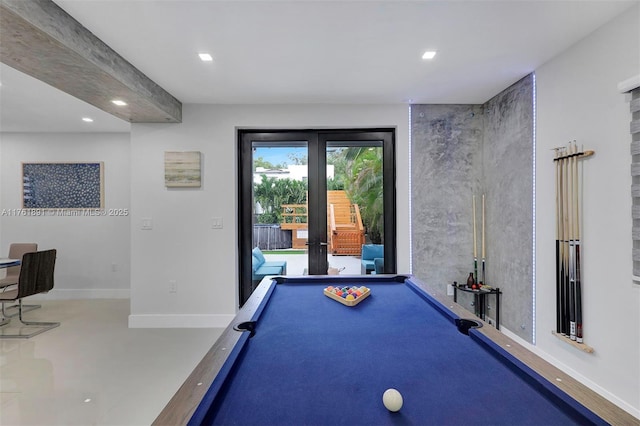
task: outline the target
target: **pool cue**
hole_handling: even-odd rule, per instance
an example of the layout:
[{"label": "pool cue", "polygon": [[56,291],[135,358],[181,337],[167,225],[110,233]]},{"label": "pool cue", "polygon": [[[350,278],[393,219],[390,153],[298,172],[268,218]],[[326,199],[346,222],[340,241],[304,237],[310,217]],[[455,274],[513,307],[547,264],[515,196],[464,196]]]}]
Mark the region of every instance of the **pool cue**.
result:
[{"label": "pool cue", "polygon": [[587,157],[591,156],[595,154],[595,151],[593,150],[585,150],[587,151],[582,151],[582,152],[578,154],[578,159],[586,158]]},{"label": "pool cue", "polygon": [[486,285],[485,274],[485,240],[486,242],[485,235],[485,195],[483,192],[482,197],[482,283]]},{"label": "pool cue", "polygon": [[556,210],[556,240],[555,245],[556,259],[556,333],[561,334],[562,332],[562,312],[563,308],[562,303],[562,290],[561,251],[561,213],[560,202],[561,194],[560,163],[559,156],[562,148],[558,147],[554,149],[555,151],[555,174]]},{"label": "pool cue", "polygon": [[[562,278],[563,282],[563,334],[567,336],[570,334],[569,324],[570,322],[570,318],[569,305],[570,307],[569,296],[570,293],[569,288],[569,251],[568,228],[568,203],[567,198],[568,190],[567,167],[567,158],[564,154],[561,164],[562,172],[562,228],[563,274]],[[566,154],[566,148],[563,152]]]},{"label": "pool cue", "polygon": [[476,208],[475,195],[473,195],[472,198],[473,225],[473,246],[474,268],[474,281],[477,282],[477,253],[476,218]]},{"label": "pool cue", "polygon": [[575,249],[575,236],[574,232],[575,206],[574,202],[576,189],[576,184],[573,172],[574,164],[577,163],[577,155],[574,148],[569,143],[569,148],[568,169],[567,169],[569,185],[568,203],[569,207],[568,215],[569,233],[569,255],[570,259],[569,264],[570,285],[569,302],[570,328],[570,339],[576,341],[576,297],[575,264],[576,260]]},{"label": "pool cue", "polygon": [[[576,332],[576,342],[583,343],[582,309],[581,293],[580,252],[580,239],[579,204],[580,198],[578,172],[578,159],[577,155],[574,159],[573,171],[574,177],[573,179],[575,188],[574,195],[574,243],[575,259],[574,264],[575,270],[574,274],[575,280],[575,310]],[[574,140],[574,152],[577,152],[577,147]]]},{"label": "pool cue", "polygon": [[566,274],[565,263],[564,227],[564,165],[563,155],[564,153],[564,147],[560,152],[560,157],[558,161],[559,165],[559,214],[558,219],[560,250],[560,268],[559,272],[560,278],[561,295],[559,300],[561,316],[561,334],[565,335],[567,331],[566,322],[566,313],[565,290],[565,278]]}]

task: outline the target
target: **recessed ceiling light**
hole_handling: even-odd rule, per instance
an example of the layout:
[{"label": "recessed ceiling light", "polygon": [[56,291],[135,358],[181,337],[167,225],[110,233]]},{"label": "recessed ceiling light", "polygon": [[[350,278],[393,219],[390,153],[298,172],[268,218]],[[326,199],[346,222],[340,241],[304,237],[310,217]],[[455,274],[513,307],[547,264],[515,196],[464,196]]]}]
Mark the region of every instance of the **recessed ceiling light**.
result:
[{"label": "recessed ceiling light", "polygon": [[436,51],[427,51],[422,55],[422,59],[432,59],[435,57],[436,53]]},{"label": "recessed ceiling light", "polygon": [[200,53],[199,56],[202,61],[207,62],[213,61],[213,57],[210,54],[206,53]]},{"label": "recessed ceiling light", "polygon": [[116,100],[112,100],[112,104],[113,103],[118,106],[126,106],[127,104],[127,103],[121,100],[115,99]]},{"label": "recessed ceiling light", "polygon": [[88,117],[84,117],[81,119],[85,122],[90,122],[88,123],[95,121],[92,118]]}]

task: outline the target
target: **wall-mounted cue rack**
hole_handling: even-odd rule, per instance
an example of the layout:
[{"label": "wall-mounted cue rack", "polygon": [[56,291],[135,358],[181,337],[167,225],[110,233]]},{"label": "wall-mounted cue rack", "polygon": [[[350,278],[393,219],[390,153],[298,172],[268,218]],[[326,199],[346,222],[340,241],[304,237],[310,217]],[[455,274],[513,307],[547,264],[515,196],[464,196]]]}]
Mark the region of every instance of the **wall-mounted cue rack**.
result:
[{"label": "wall-mounted cue rack", "polygon": [[586,352],[593,352],[592,348],[586,345],[583,340],[582,305],[581,253],[580,228],[580,210],[581,202],[580,181],[578,171],[578,161],[593,155],[594,150],[578,151],[577,144],[573,140],[568,146],[555,148],[556,182],[556,329],[552,334]]}]

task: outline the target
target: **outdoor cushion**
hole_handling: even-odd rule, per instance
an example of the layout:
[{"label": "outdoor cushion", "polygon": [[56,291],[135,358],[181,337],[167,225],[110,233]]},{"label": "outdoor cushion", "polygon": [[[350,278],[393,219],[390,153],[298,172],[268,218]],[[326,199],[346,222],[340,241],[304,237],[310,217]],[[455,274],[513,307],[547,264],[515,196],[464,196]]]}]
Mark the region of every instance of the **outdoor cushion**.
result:
[{"label": "outdoor cushion", "polygon": [[280,275],[282,270],[282,268],[278,266],[261,266],[256,272],[257,275],[264,275],[262,276],[271,275]]},{"label": "outdoor cushion", "polygon": [[252,251],[252,281],[259,281],[268,275],[286,275],[286,261],[269,261],[267,262],[263,254],[259,248],[255,247]]},{"label": "outdoor cushion", "polygon": [[369,274],[375,270],[375,258],[384,258],[384,245],[378,244],[366,244],[362,245],[361,260],[361,274]]},{"label": "outdoor cushion", "polygon": [[263,254],[259,248],[260,247],[255,247],[252,251],[252,255],[256,257],[256,258],[260,264],[264,263],[266,260]]}]

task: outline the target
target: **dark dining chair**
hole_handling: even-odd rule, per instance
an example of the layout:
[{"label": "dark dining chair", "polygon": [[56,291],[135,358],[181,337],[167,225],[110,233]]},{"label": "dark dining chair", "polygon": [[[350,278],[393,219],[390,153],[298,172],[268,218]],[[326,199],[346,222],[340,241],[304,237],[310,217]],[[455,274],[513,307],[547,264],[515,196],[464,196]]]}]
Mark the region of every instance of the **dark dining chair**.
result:
[{"label": "dark dining chair", "polygon": [[[23,255],[20,274],[17,287],[9,290],[0,291],[0,302],[3,302],[3,308],[2,319],[0,322],[0,338],[28,338],[59,326],[60,322],[41,322],[25,321],[23,318],[22,300],[26,297],[50,291],[54,285],[54,274],[57,251],[54,249],[49,250],[27,253]],[[4,302],[9,301],[18,301],[18,316],[20,323],[26,327],[19,326],[18,333],[6,333],[1,329],[10,325],[11,319],[6,316],[4,310]],[[25,329],[29,332],[24,333]]]}]

